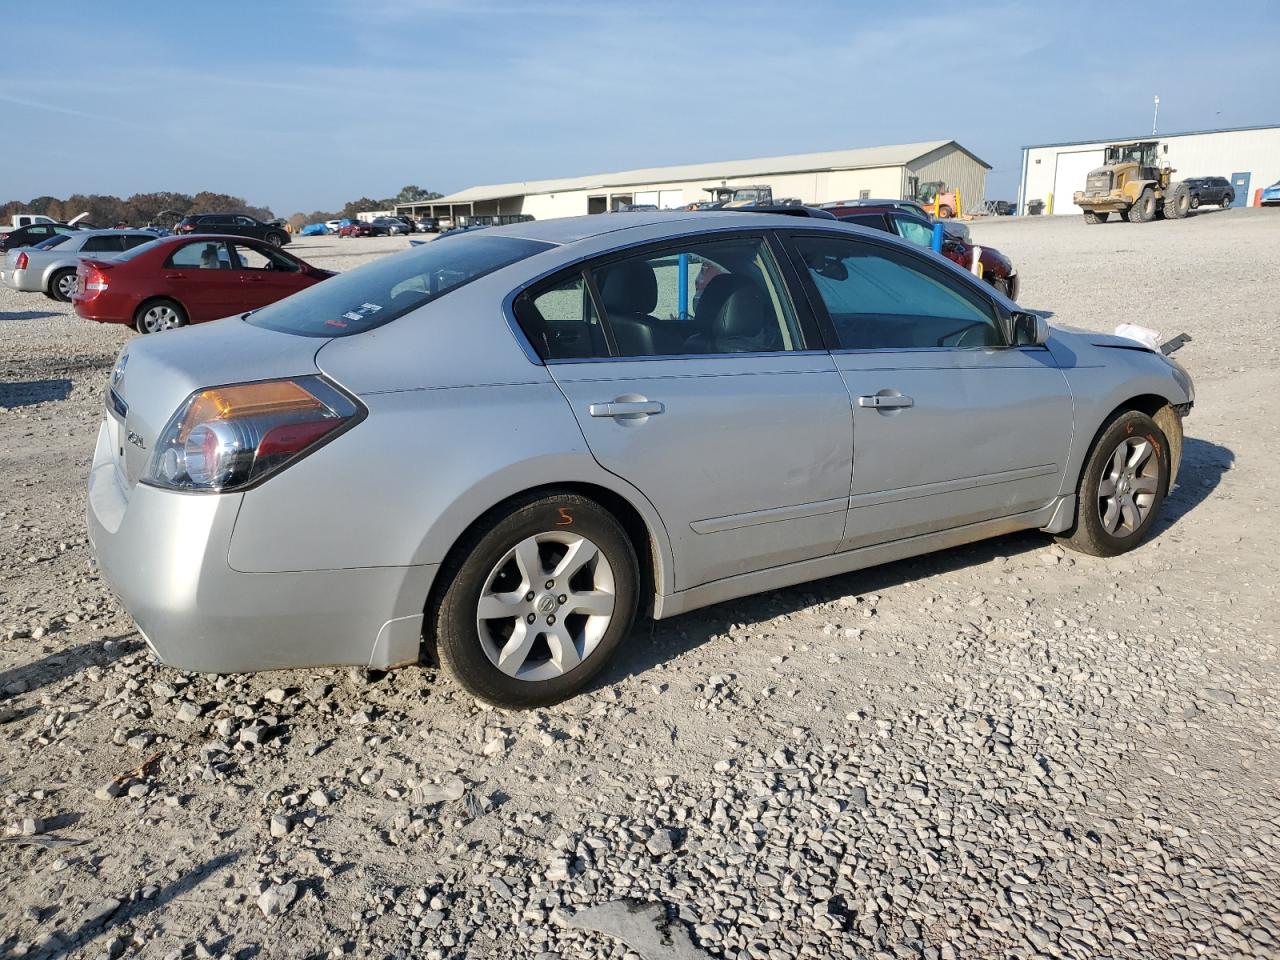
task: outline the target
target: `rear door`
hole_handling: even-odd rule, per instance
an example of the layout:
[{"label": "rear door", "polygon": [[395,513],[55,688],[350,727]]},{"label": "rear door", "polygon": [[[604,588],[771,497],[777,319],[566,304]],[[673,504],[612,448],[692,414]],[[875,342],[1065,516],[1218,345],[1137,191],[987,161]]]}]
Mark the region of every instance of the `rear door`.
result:
[{"label": "rear door", "polygon": [[640,490],[663,516],[674,552],[676,589],[831,553],[841,540],[851,472],[852,422],[849,394],[803,305],[792,304],[779,262],[762,233],[689,239],[587,264],[532,289],[516,300],[517,317],[569,402],[596,461]]},{"label": "rear door", "polygon": [[1073,427],[1073,409],[1067,381],[1045,347],[1011,347],[994,300],[973,280],[898,244],[826,234],[794,235],[789,242],[798,271],[836,349],[832,352],[854,402],[854,449],[850,508],[842,549],[849,549],[1026,512],[1049,504],[1058,494]]}]

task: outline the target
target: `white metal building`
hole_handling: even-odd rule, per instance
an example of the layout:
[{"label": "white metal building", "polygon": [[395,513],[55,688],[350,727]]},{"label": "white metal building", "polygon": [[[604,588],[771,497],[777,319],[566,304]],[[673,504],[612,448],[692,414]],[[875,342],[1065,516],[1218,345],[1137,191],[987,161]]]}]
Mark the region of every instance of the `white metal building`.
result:
[{"label": "white metal building", "polygon": [[937,180],[958,191],[964,211],[981,208],[989,165],[953,140],[938,141],[786,156],[643,169],[568,178],[477,186],[435,200],[398,205],[397,212],[454,219],[458,215],[502,215],[527,214],[539,219],[608,212],[626,204],[652,204],[662,209],[673,209],[710,197],[705,187],[770,185],[775,199],[797,198],[809,205],[862,197],[896,199],[913,196],[917,185]]},{"label": "white metal building", "polygon": [[1130,136],[1102,140],[1047,144],[1024,147],[1018,202],[1019,213],[1027,213],[1029,205],[1039,201],[1045,214],[1080,214],[1081,210],[1072,201],[1073,192],[1083,189],[1088,171],[1103,164],[1104,149],[1108,144],[1157,139],[1161,145],[1160,157],[1176,170],[1175,179],[1206,176],[1227,177],[1233,183],[1236,206],[1254,205],[1256,191],[1280,180],[1280,125],[1198,131],[1186,133]]}]

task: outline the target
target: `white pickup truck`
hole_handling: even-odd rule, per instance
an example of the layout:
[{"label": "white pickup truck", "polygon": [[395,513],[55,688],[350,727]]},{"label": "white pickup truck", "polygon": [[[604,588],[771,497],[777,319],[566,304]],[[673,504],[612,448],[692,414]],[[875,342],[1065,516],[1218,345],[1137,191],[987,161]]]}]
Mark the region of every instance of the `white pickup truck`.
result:
[{"label": "white pickup truck", "polygon": [[[38,223],[46,223],[51,224],[60,222],[44,215],[32,214],[12,214],[10,228],[15,229]],[[73,225],[88,216],[87,211],[68,221],[68,225]]]}]

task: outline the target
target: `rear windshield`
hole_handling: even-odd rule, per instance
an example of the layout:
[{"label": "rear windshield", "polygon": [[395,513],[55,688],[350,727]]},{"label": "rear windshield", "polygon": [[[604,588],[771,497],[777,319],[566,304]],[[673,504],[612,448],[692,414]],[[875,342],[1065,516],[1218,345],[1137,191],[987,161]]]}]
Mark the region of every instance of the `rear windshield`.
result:
[{"label": "rear windshield", "polygon": [[333,277],[246,316],[247,323],[277,331],[312,337],[336,337],[352,335],[378,327],[441,296],[459,286],[552,247],[549,243],[480,233],[447,237]]},{"label": "rear windshield", "polygon": [[68,240],[70,236],[69,234],[55,234],[33,245],[33,249],[46,250],[53,248]]}]

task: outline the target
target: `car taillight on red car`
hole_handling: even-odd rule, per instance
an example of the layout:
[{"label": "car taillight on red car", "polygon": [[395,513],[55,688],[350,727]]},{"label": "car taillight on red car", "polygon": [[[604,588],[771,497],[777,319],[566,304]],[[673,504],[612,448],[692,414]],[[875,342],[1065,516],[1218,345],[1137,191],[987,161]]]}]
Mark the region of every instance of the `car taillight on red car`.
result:
[{"label": "car taillight on red car", "polygon": [[77,293],[81,299],[91,300],[109,288],[108,278],[105,272],[98,267],[91,264],[82,263],[77,278]]},{"label": "car taillight on red car", "polygon": [[17,256],[15,263],[15,269],[24,269],[28,268],[29,260],[28,256],[24,251]]},{"label": "car taillight on red car", "polygon": [[363,419],[364,409],[357,401],[321,377],[307,376],[210,388],[193,393],[176,412],[162,432],[143,480],[151,485],[184,491],[229,492],[244,488],[281,469]]}]

